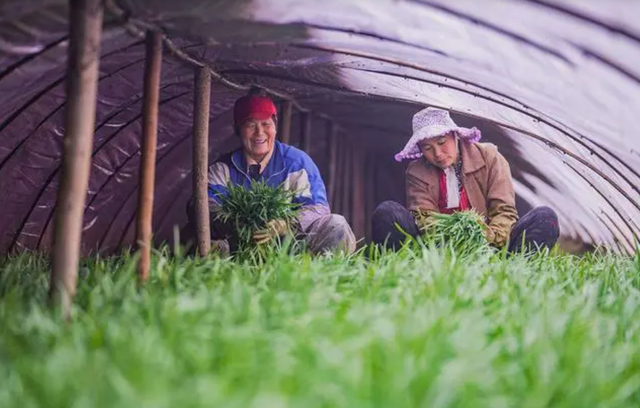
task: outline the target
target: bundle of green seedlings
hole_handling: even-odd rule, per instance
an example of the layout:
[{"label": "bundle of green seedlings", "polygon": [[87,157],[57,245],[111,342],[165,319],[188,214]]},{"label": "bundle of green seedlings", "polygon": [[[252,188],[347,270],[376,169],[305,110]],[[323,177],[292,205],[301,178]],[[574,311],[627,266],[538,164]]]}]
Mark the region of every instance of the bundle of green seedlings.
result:
[{"label": "bundle of green seedlings", "polygon": [[270,186],[264,182],[253,180],[249,189],[239,185],[227,184],[228,194],[224,195],[220,194],[221,206],[214,216],[219,220],[232,225],[236,236],[239,251],[251,251],[257,248],[252,237],[255,231],[265,228],[270,220],[280,219],[286,221],[290,226],[298,213],[300,205],[292,202],[293,192],[284,190],[282,186],[274,187]]},{"label": "bundle of green seedlings", "polygon": [[456,252],[465,254],[477,251],[483,249],[488,249],[489,245],[484,233],[486,226],[481,215],[475,211],[471,210],[469,211],[460,211],[452,214],[434,213],[430,214],[424,230],[426,237],[433,240],[438,244],[451,246]]}]

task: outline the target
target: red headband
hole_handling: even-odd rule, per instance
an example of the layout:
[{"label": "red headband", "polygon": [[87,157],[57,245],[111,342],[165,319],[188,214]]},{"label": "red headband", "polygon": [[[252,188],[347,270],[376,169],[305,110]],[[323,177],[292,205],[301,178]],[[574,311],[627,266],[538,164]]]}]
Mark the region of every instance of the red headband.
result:
[{"label": "red headband", "polygon": [[256,95],[247,95],[237,100],[234,106],[234,124],[237,126],[241,125],[245,120],[250,119],[264,120],[270,118],[277,113],[276,108],[273,102],[270,98]]}]

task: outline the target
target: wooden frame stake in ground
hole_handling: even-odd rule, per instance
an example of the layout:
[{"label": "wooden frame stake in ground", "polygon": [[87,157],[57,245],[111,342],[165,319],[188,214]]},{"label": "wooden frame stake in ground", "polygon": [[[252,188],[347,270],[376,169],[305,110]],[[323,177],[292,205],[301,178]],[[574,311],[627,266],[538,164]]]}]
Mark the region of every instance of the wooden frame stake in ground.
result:
[{"label": "wooden frame stake in ground", "polygon": [[206,68],[196,68],[194,88],[194,111],[193,134],[193,168],[192,173],[193,179],[194,207],[196,218],[196,235],[199,255],[203,257],[209,253],[211,245],[210,224],[210,218],[208,202],[208,156],[209,150],[208,146],[209,128],[211,82],[210,71]]},{"label": "wooden frame stake in ground", "polygon": [[301,130],[300,137],[300,148],[308,154],[310,154],[311,146],[311,112],[305,112],[300,115]]},{"label": "wooden frame stake in ground", "polygon": [[280,129],[280,140],[282,143],[289,144],[290,142],[291,125],[292,113],[292,103],[286,100],[282,102],[282,109]]},{"label": "wooden frame stake in ground", "polygon": [[359,239],[365,236],[365,225],[367,221],[365,218],[365,205],[366,201],[365,188],[365,173],[364,152],[360,149],[352,148],[352,168],[351,213],[351,219],[352,227],[357,239]]},{"label": "wooden frame stake in ground", "polygon": [[65,318],[69,317],[71,301],[75,293],[82,231],[83,217],[90,172],[96,109],[101,30],[103,21],[103,8],[101,0],[70,0],[69,5],[69,41],[66,83],[66,95],[65,130],[60,185],[56,202],[50,289],[50,295],[55,305],[60,305]]},{"label": "wooden frame stake in ground", "polygon": [[149,31],[146,37],[146,57],[144,77],[144,98],[142,132],[142,154],[140,166],[140,177],[138,201],[136,239],[140,254],[138,269],[139,278],[142,283],[148,279],[150,266],[150,255],[152,235],[152,224],[157,136],[159,96],[160,77],[162,57],[162,39],[160,33]]},{"label": "wooden frame stake in ground", "polygon": [[336,206],[336,202],[337,184],[336,178],[337,174],[338,150],[337,129],[333,122],[327,122],[327,138],[328,172],[329,185],[328,186],[328,200],[332,207]]},{"label": "wooden frame stake in ground", "polygon": [[352,226],[352,202],[351,197],[353,177],[352,175],[353,169],[353,161],[352,146],[350,140],[343,136],[341,145],[342,155],[342,169],[339,173],[341,182],[341,213]]}]

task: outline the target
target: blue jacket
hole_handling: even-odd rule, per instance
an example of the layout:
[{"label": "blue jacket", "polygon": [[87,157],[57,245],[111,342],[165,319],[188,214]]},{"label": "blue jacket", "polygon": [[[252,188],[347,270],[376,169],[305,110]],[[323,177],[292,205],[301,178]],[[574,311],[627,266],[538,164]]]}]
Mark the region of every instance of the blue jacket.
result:
[{"label": "blue jacket", "polygon": [[[264,181],[269,185],[275,187],[282,185],[286,191],[294,191],[294,202],[302,204],[302,210],[299,218],[300,226],[304,231],[319,216],[330,213],[325,184],[316,165],[307,153],[292,146],[276,141],[273,154],[264,171],[258,176],[257,180]],[[221,204],[218,194],[228,194],[227,185],[229,181],[235,185],[241,185],[248,188],[251,183],[251,178],[248,173],[248,166],[242,149],[240,148],[221,157],[209,167],[208,178],[209,205],[212,209]]]}]

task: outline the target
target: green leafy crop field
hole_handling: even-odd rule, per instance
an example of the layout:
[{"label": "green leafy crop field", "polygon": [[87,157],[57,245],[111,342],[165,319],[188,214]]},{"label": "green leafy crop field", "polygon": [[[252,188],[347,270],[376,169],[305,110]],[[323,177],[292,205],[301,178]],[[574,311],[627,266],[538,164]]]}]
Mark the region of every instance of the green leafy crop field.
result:
[{"label": "green leafy crop field", "polygon": [[304,254],[290,255],[284,250],[269,255],[260,264],[217,258],[195,259],[162,252],[154,254],[151,280],[142,289],[136,284],[134,256],[84,260],[71,322],[64,323],[47,306],[48,265],[44,257],[25,254],[3,260],[0,272],[0,407],[457,407],[628,407],[640,405],[640,257],[540,255],[533,256],[473,253],[460,257],[447,250],[416,243],[396,253],[359,253],[350,257],[313,257]]}]

